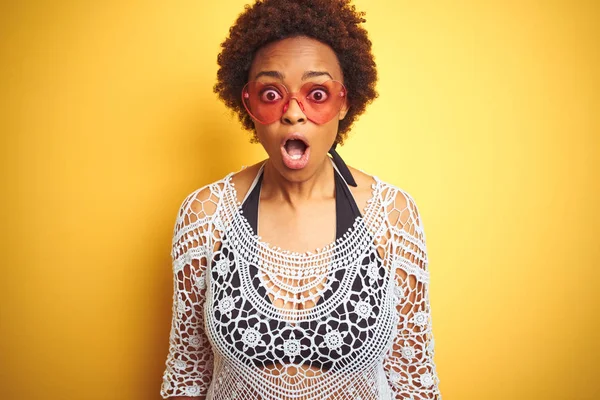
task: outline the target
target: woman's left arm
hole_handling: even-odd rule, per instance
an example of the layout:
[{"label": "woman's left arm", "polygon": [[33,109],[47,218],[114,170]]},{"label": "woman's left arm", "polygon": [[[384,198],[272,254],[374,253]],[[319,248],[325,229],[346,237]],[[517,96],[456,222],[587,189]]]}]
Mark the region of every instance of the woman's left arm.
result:
[{"label": "woman's left arm", "polygon": [[442,400],[438,385],[439,381],[434,361],[434,343],[428,290],[429,282],[428,262],[424,229],[416,204],[410,195],[396,188],[395,193],[388,193],[386,211],[389,224],[388,249],[391,262],[391,272],[394,276],[394,297],[396,302],[397,322],[393,343],[384,361],[384,367],[388,381],[396,399],[409,399],[418,400],[429,399]]}]

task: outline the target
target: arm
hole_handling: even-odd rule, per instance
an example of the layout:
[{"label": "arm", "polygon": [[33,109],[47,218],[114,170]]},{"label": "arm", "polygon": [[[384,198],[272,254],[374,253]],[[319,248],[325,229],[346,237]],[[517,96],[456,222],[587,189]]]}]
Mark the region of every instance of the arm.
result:
[{"label": "arm", "polygon": [[396,399],[407,399],[418,400],[429,399],[442,400],[438,386],[439,382],[434,361],[434,348],[428,290],[429,278],[425,236],[420,216],[414,200],[405,192],[398,190],[389,197],[390,201],[386,208],[390,229],[388,247],[390,254],[392,273],[395,278],[395,293],[397,314],[397,328],[392,346],[385,359],[384,366],[388,380]]},{"label": "arm", "polygon": [[186,197],[179,210],[174,230],[171,255],[173,264],[173,294],[172,321],[169,342],[169,350],[160,393],[163,398],[190,400],[204,399],[212,380],[213,353],[204,330],[204,318],[203,307],[206,290],[205,275],[206,271],[210,230],[210,216],[216,207],[209,188],[205,187],[194,192]]}]

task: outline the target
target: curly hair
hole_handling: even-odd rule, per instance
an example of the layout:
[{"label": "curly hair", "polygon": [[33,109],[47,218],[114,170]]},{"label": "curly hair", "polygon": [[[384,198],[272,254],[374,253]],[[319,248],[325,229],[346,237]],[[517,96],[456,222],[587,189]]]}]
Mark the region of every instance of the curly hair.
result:
[{"label": "curly hair", "polygon": [[349,110],[344,119],[340,121],[335,143],[343,144],[350,128],[357,118],[378,95],[375,89],[377,78],[376,66],[367,32],[360,24],[366,22],[364,18],[365,13],[357,11],[354,5],[350,5],[350,0],[258,0],[254,5],[245,5],[245,11],[241,13],[229,31],[229,36],[221,43],[222,50],[217,59],[219,67],[214,91],[223,102],[237,115],[244,129],[253,132],[252,143],[258,142],[252,119],[246,111],[241,100],[241,92],[248,79],[248,74],[255,54],[263,46],[282,39],[298,36],[310,37],[330,46],[337,56],[343,75],[345,85],[348,91]]}]

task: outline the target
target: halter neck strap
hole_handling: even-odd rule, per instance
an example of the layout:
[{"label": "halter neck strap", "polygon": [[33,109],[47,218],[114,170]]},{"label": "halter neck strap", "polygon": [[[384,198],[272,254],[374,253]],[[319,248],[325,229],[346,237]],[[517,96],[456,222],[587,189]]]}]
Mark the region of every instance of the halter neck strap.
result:
[{"label": "halter neck strap", "polygon": [[[352,175],[347,166],[339,154],[335,150],[337,143],[334,143],[329,151],[332,156],[332,161],[338,172],[343,178],[347,185],[358,187]],[[243,200],[242,203],[243,204],[258,182],[260,177],[262,174],[266,161],[261,165],[261,166]]]},{"label": "halter neck strap", "polygon": [[333,161],[338,170],[349,186],[358,187],[350,171],[345,163],[339,154],[338,154],[335,149],[338,143],[334,143],[329,151],[333,158]]}]

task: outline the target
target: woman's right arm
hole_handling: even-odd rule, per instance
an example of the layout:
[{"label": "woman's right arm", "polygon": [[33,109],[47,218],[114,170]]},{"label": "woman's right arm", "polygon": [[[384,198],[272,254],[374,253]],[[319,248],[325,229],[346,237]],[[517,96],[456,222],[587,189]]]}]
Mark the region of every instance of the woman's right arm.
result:
[{"label": "woman's right arm", "polygon": [[196,400],[205,398],[212,379],[213,353],[204,330],[204,317],[203,308],[206,289],[205,277],[207,266],[210,225],[210,217],[214,211],[215,206],[209,187],[204,187],[188,195],[180,207],[175,225],[172,244],[173,286],[172,320],[169,341],[169,349],[160,392],[163,399]]}]

